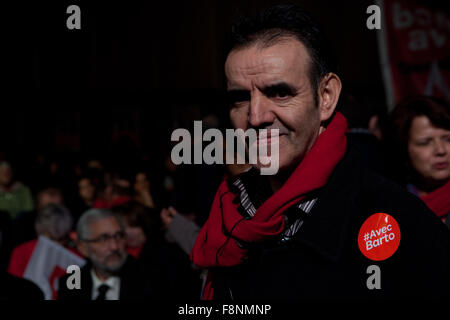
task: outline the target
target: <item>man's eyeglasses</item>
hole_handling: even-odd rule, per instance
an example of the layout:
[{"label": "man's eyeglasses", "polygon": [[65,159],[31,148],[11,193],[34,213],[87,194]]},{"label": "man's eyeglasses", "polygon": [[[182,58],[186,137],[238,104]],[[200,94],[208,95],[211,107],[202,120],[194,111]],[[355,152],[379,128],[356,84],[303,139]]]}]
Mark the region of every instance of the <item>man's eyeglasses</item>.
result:
[{"label": "man's eyeglasses", "polygon": [[124,240],[126,235],[125,234],[125,233],[121,231],[119,232],[118,232],[113,235],[107,234],[103,234],[98,237],[94,239],[87,239],[83,240],[84,242],[93,243],[98,243],[102,244],[106,243],[112,239],[117,240],[115,241]]}]

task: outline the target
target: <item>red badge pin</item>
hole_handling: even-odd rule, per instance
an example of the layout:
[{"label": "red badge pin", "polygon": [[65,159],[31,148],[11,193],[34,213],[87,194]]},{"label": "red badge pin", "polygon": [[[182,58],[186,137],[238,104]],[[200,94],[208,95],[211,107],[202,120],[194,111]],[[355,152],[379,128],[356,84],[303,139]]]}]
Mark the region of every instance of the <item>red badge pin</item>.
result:
[{"label": "red badge pin", "polygon": [[385,213],[375,213],[366,220],[361,227],[358,237],[358,244],[362,254],[371,260],[380,261],[387,259],[393,255],[397,249],[400,243],[401,234],[400,233],[400,229],[395,219],[391,216]]}]

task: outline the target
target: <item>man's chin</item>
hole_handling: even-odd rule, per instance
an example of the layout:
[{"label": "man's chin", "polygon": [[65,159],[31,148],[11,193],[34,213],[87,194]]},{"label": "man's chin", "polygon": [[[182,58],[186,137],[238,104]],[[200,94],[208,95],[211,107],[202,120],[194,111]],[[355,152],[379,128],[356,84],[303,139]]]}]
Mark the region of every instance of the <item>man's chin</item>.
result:
[{"label": "man's chin", "polygon": [[114,259],[114,261],[110,261],[105,264],[105,271],[111,272],[114,273],[120,271],[120,270],[123,266],[125,264],[126,258],[125,256],[124,258],[120,259]]},{"label": "man's chin", "polygon": [[290,165],[289,162],[283,162],[275,164],[271,163],[267,164],[269,165],[264,165],[259,162],[256,164],[252,166],[261,172],[259,173],[269,176],[273,176],[284,175],[291,172],[296,168],[297,164]]}]

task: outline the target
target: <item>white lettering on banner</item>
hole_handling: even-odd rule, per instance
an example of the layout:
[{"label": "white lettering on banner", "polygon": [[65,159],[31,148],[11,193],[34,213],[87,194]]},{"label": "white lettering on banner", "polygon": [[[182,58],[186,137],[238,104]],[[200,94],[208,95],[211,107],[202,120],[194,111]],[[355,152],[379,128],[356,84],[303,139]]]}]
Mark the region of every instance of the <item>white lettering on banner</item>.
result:
[{"label": "white lettering on banner", "polygon": [[450,22],[448,17],[444,13],[440,12],[436,12],[432,13],[429,9],[422,7],[415,8],[414,10],[410,10],[407,8],[401,7],[400,3],[394,3],[392,7],[393,13],[393,19],[394,27],[399,30],[403,29],[407,29],[415,25],[419,27],[429,27],[433,25],[444,31],[450,31]]},{"label": "white lettering on banner", "polygon": [[393,17],[394,27],[397,29],[405,29],[410,27],[413,23],[413,17],[411,13],[407,10],[401,8],[399,3],[395,3],[394,5],[393,3]]},{"label": "white lettering on banner", "polygon": [[394,3],[392,7],[393,13],[393,27],[399,30],[406,29],[411,29],[408,33],[408,48],[412,51],[417,51],[429,49],[432,45],[438,48],[443,48],[447,41],[446,32],[450,32],[450,20],[444,13],[434,13],[428,9],[423,7],[414,8],[414,10],[403,7],[398,3]]},{"label": "white lettering on banner", "polygon": [[414,30],[409,33],[409,39],[408,48],[412,51],[427,50],[430,46],[431,43],[438,48],[442,48],[446,42],[446,35],[443,33],[439,33],[439,31],[435,29],[429,29],[428,33],[424,30]]},{"label": "white lettering on banner", "polygon": [[438,30],[437,30],[433,28],[433,29],[430,30],[430,34],[431,38],[432,39],[434,44],[439,48],[439,47],[443,47],[446,42],[446,35],[443,33],[439,33]]},{"label": "white lettering on banner", "polygon": [[444,95],[446,99],[450,100],[450,91],[449,87],[445,81],[445,80],[440,71],[438,65],[436,61],[435,61],[431,64],[431,68],[430,73],[424,93],[426,95],[433,95],[434,89],[435,87],[439,88]]},{"label": "white lettering on banner", "polygon": [[414,30],[409,33],[409,40],[408,46],[409,50],[414,51],[416,51],[428,49],[428,42],[426,33],[422,30]]}]

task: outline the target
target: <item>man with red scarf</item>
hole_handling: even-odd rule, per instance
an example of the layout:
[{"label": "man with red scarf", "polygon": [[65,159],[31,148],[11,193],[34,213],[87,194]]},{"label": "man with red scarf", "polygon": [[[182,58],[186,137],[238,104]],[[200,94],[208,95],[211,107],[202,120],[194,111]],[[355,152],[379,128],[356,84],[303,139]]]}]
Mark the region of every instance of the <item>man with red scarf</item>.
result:
[{"label": "man with red scarf", "polygon": [[[450,234],[444,225],[418,200],[400,188],[365,168],[360,162],[357,153],[346,145],[347,122],[335,109],[341,89],[341,82],[336,73],[332,55],[318,26],[307,14],[296,6],[283,5],[270,8],[253,18],[244,20],[234,26],[232,40],[225,65],[231,122],[236,129],[279,129],[279,172],[271,176],[260,175],[261,164],[237,176],[224,180],[217,191],[208,220],[202,229],[191,253],[191,259],[198,267],[209,268],[202,295],[203,299],[293,299],[319,297],[395,297],[401,295],[447,296],[450,289]],[[386,245],[389,254],[382,250],[374,256],[366,252],[358,245],[360,228],[368,223],[374,234],[392,230],[394,222],[399,226],[391,235],[397,239],[396,246]],[[370,285],[369,273],[374,264],[378,269],[379,277],[376,285]],[[271,145],[273,138],[259,138],[257,143]],[[393,223],[382,228],[387,216]],[[375,214],[377,219],[367,219]]]}]

